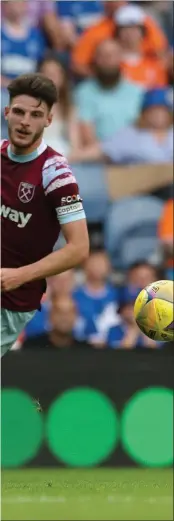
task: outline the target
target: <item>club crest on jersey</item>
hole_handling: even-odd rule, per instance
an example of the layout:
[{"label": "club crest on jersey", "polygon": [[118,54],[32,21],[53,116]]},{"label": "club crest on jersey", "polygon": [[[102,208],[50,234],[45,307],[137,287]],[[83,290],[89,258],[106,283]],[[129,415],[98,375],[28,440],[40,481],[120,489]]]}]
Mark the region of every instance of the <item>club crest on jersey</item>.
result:
[{"label": "club crest on jersey", "polygon": [[31,184],[25,182],[21,182],[19,185],[18,192],[18,198],[19,198],[21,202],[25,203],[29,203],[33,198],[35,190],[35,186]]}]

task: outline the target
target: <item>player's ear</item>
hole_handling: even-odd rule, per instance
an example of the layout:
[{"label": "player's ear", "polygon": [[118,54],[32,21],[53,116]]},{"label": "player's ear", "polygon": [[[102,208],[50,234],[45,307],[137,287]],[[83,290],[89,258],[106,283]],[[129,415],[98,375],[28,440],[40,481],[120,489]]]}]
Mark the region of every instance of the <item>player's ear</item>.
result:
[{"label": "player's ear", "polygon": [[10,109],[7,105],[4,110],[4,116],[7,121],[8,117]]},{"label": "player's ear", "polygon": [[46,124],[45,122],[45,127],[48,127],[52,122],[53,116],[54,115],[50,112],[47,117]]}]

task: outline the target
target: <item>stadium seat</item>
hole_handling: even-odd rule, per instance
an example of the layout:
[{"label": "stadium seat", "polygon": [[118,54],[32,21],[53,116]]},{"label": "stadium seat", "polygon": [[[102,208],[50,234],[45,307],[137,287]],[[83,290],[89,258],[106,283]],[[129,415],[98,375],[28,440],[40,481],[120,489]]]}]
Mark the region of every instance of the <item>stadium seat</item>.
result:
[{"label": "stadium seat", "polygon": [[108,209],[109,199],[106,182],[104,175],[104,168],[102,164],[73,164],[73,172],[76,178],[79,185],[81,195],[83,199],[84,208],[86,213],[87,219],[89,223],[97,223],[104,222],[105,217]]},{"label": "stadium seat", "polygon": [[121,269],[126,269],[133,263],[143,259],[148,260],[157,249],[158,248],[157,227],[158,220],[162,210],[163,204],[160,200],[152,196],[139,196],[135,197],[125,198],[116,202],[111,205],[105,221],[104,232],[104,238],[105,246],[110,256],[114,268]]}]

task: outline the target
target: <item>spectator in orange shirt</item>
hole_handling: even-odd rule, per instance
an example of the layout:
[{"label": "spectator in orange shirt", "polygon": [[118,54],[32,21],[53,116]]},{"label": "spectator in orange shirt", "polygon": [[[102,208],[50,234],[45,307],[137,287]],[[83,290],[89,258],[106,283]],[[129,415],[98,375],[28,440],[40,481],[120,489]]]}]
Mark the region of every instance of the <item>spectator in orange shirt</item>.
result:
[{"label": "spectator in orange shirt", "polygon": [[173,247],[174,234],[173,233],[174,206],[173,198],[165,203],[161,217],[159,221],[158,228],[158,235],[161,242],[164,257],[164,261],[166,266],[166,275],[168,279],[173,279],[174,262]]},{"label": "spectator in orange shirt", "polygon": [[145,12],[138,6],[127,5],[118,9],[115,15],[117,26],[116,34],[122,49],[122,70],[125,76],[129,79],[144,86],[146,90],[158,87],[164,87],[167,83],[167,72],[162,62],[157,58],[143,55],[142,50],[142,41],[147,32],[145,24],[146,16]]},{"label": "spectator in orange shirt", "polygon": [[[96,48],[100,43],[109,38],[115,36],[116,26],[115,16],[118,9],[128,2],[112,1],[107,1],[104,2],[105,11],[106,15],[99,23],[85,31],[78,39],[72,52],[72,66],[75,73],[82,77],[89,76],[91,73],[91,65]],[[145,21],[145,26],[147,30],[142,40],[142,50],[143,54],[161,57],[166,51],[168,46],[167,39],[158,25],[150,16],[146,16]]]}]

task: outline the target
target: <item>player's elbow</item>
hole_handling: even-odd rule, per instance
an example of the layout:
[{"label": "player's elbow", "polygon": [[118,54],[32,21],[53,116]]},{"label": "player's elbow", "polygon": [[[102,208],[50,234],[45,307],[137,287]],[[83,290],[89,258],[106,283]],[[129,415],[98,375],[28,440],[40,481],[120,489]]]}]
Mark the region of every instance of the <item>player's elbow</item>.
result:
[{"label": "player's elbow", "polygon": [[70,225],[65,225],[63,229],[64,236],[69,247],[69,251],[70,261],[74,267],[75,267],[85,262],[89,255],[89,236],[86,221],[84,218],[76,222],[68,224]]}]

